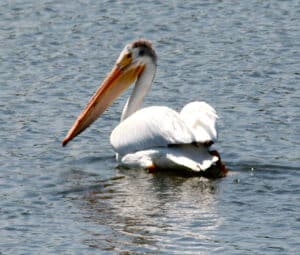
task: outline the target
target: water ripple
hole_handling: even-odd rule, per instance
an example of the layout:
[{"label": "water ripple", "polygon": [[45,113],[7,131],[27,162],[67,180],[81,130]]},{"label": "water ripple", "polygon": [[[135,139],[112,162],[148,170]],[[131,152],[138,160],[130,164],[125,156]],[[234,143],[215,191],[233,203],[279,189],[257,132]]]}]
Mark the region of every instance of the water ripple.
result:
[{"label": "water ripple", "polygon": [[[158,1],[147,2],[119,1],[74,1],[70,4],[62,1],[27,1],[1,1],[0,6],[0,75],[1,79],[0,108],[1,141],[0,160],[0,253],[7,254],[198,254],[296,254],[300,250],[298,238],[300,234],[299,205],[299,123],[299,71],[300,7],[298,1]],[[149,174],[145,171],[117,169],[108,135],[117,123],[128,92],[121,98],[91,127],[66,148],[61,148],[61,141],[77,115],[110,69],[124,44],[140,37],[151,38],[158,53],[158,69],[151,93],[145,100],[145,106],[163,104],[179,110],[189,101],[204,100],[213,105],[219,113],[219,142],[216,147],[231,170],[226,178],[214,181],[196,177],[188,178],[167,173]]]}]

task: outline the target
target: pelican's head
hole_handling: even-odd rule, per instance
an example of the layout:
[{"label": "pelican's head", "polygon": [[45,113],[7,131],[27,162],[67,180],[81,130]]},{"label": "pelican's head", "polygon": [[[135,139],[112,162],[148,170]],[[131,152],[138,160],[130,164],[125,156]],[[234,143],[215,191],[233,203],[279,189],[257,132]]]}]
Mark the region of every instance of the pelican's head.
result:
[{"label": "pelican's head", "polygon": [[121,67],[133,67],[146,65],[150,62],[154,62],[156,65],[157,58],[156,54],[154,50],[150,41],[143,39],[139,39],[125,46],[119,57],[116,62],[116,65]]},{"label": "pelican's head", "polygon": [[92,97],[73,125],[61,144],[64,146],[71,140],[86,129],[89,126],[105,111],[120,94],[136,81],[138,81],[148,66],[156,66],[157,57],[150,41],[142,39],[139,39],[125,46],[111,71],[104,80],[98,89]]}]

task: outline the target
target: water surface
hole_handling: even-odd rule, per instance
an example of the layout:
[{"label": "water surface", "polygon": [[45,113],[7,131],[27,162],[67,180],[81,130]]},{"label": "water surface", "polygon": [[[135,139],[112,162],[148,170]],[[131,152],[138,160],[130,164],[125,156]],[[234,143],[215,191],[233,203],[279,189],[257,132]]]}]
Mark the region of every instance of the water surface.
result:
[{"label": "water surface", "polygon": [[[299,146],[300,20],[300,6],[298,1],[192,1],[142,2],[138,4],[133,1],[75,1],[69,2],[28,0],[24,1],[1,1],[0,6],[0,123],[1,127],[0,176],[0,253],[7,254],[298,254],[300,249],[300,198]],[[195,100],[205,100],[216,108],[219,115],[219,142],[217,147],[231,171],[227,177],[219,180],[209,180],[202,178],[187,178],[163,173],[151,174],[141,170],[126,170],[117,168],[108,138],[111,131],[117,124],[128,92],[121,98],[90,128],[65,148],[61,148],[61,141],[90,96],[110,69],[125,44],[141,36],[152,40],[158,54],[158,69],[152,90],[145,102],[145,106],[162,104],[179,110],[186,103]]]}]

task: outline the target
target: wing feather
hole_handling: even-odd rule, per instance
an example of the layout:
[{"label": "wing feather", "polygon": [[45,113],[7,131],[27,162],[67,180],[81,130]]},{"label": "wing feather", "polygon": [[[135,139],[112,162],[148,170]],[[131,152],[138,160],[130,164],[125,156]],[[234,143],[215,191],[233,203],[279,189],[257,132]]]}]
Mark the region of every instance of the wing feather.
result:
[{"label": "wing feather", "polygon": [[123,155],[129,153],[141,150],[149,149],[157,147],[166,147],[170,144],[185,144],[192,143],[195,139],[193,133],[177,112],[167,107],[161,106],[153,106],[151,107],[143,108],[127,118],[118,125],[113,131],[110,138],[111,143],[116,152]]},{"label": "wing feather", "polygon": [[184,106],[180,113],[180,116],[182,119],[191,130],[197,142],[202,143],[209,142],[213,141],[214,143],[217,139],[216,120],[218,118],[217,114],[214,108],[208,104],[204,102],[200,102],[196,101],[197,102],[192,102]]}]

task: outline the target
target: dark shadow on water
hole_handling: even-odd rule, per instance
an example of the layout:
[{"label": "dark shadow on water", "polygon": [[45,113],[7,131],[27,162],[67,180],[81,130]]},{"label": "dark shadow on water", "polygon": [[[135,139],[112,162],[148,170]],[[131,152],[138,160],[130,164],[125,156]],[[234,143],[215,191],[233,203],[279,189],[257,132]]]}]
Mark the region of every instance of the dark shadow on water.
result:
[{"label": "dark shadow on water", "polygon": [[[215,180],[206,178],[194,173],[180,170],[176,171],[172,170],[165,170],[161,169],[154,173],[150,173],[146,170],[138,169],[125,169],[121,167],[118,167],[114,156],[108,155],[110,156],[87,156],[74,160],[70,160],[69,165],[71,166],[69,170],[62,173],[62,178],[69,180],[69,183],[75,182],[76,184],[74,188],[73,184],[71,188],[56,192],[59,195],[66,195],[74,193],[79,193],[79,194],[99,191],[107,187],[122,183],[123,179],[130,180],[139,180],[141,186],[145,182],[152,180],[153,190],[158,182],[166,182],[165,188],[177,188],[185,183],[197,181],[198,189],[202,187],[204,192],[216,190],[216,183],[220,182],[224,178],[217,179]],[[262,174],[266,174],[270,173],[275,175],[280,174],[284,171],[299,171],[300,169],[295,167],[267,164],[257,164],[257,162],[245,162],[233,163],[227,162],[226,165],[229,171],[229,175],[234,173],[253,172]],[[106,171],[112,172],[112,176],[105,178],[102,175],[103,170],[99,168],[103,164]],[[94,172],[86,171],[86,166],[90,166],[94,164]],[[106,169],[113,166],[114,170]],[[79,179],[83,180],[80,182],[76,181]]]}]

